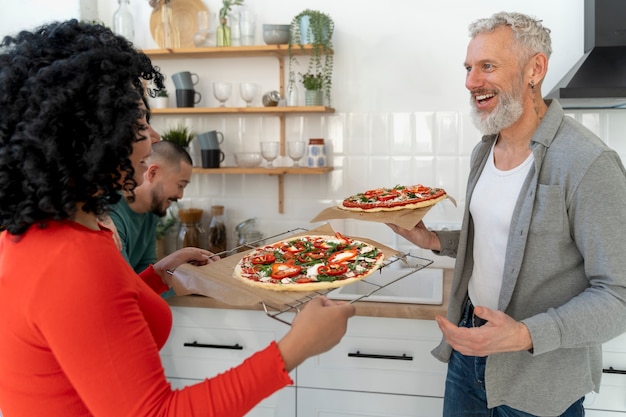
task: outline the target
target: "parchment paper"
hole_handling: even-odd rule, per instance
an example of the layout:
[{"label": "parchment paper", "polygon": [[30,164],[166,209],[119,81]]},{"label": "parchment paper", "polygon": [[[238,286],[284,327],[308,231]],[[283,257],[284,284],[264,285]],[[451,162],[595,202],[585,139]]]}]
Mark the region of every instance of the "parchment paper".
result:
[{"label": "parchment paper", "polygon": [[[334,219],[352,219],[359,220],[394,224],[404,229],[411,230],[419,222],[434,205],[432,206],[415,209],[406,209],[391,211],[369,212],[359,212],[344,210],[336,206],[330,207],[321,211],[311,222],[312,223]],[[436,204],[439,204],[444,201],[449,200],[456,206],[456,200],[452,197],[447,195],[447,198]]]},{"label": "parchment paper", "polygon": [[[240,282],[233,277],[233,272],[236,265],[249,251],[238,253],[212,263],[202,266],[195,266],[188,264],[183,264],[176,269],[172,275],[168,275],[168,284],[173,287],[177,295],[183,295],[196,294],[210,297],[233,306],[250,306],[262,302],[279,310],[301,299],[318,295],[314,292],[286,291],[274,291],[255,288]],[[317,228],[304,232],[279,237],[276,241],[302,235],[323,235],[334,236],[335,232],[330,225],[325,224]],[[383,251],[385,259],[399,254],[397,251],[369,239],[355,237],[353,238],[373,245]]]}]

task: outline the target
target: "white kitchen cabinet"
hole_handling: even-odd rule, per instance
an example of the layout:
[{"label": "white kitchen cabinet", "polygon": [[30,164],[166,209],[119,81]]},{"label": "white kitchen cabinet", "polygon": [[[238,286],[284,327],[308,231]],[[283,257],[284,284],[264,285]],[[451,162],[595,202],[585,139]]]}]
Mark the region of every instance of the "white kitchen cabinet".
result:
[{"label": "white kitchen cabinet", "polygon": [[298,387],[304,387],[371,392],[438,397],[443,397],[447,366],[434,358],[429,352],[440,342],[440,332],[433,320],[422,320],[369,317],[354,317],[350,319],[347,333],[339,344],[329,352],[310,359],[298,368]]},{"label": "white kitchen cabinet", "polygon": [[[290,329],[286,325],[267,317],[263,312],[241,310],[182,307],[172,307],[173,317],[173,327],[168,341],[161,351],[161,358],[165,369],[165,373],[173,388],[181,388],[214,376],[238,365],[254,353],[264,348],[273,340],[278,340]],[[267,398],[248,413],[246,417],[293,417],[295,413],[295,388],[286,387]],[[295,371],[290,376],[295,382]]]},{"label": "white kitchen cabinet", "polygon": [[323,389],[302,388],[297,387],[297,417],[398,417],[402,416],[413,417],[431,417],[442,416],[443,398],[385,394],[366,392],[342,391]]},{"label": "white kitchen cabinet", "polygon": [[[306,360],[291,376],[297,385],[282,390],[265,400],[249,413],[249,417],[270,417],[362,415],[367,411],[369,416],[436,416],[441,414],[443,390],[446,367],[431,356],[430,351],[439,341],[440,334],[434,321],[369,317],[352,317],[349,322],[348,331],[338,346],[323,354]],[[166,375],[174,387],[181,387],[216,374],[237,365],[254,352],[266,346],[272,340],[278,340],[290,327],[268,317],[262,311],[254,311],[185,307],[172,307],[174,322],[171,336],[161,353]],[[205,344],[212,347],[198,347]]]},{"label": "white kitchen cabinet", "polygon": [[626,333],[602,345],[603,347],[603,367],[605,371],[603,375],[599,393],[592,392],[586,396],[584,404],[588,416],[595,417],[614,417],[626,415]]}]

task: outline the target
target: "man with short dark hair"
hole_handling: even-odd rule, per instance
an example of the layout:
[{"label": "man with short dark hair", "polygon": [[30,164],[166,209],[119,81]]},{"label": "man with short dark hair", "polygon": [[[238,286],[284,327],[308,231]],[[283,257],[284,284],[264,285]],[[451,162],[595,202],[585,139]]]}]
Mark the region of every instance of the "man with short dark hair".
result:
[{"label": "man with short dark hair", "polygon": [[156,261],[156,227],[160,217],[165,216],[171,203],[183,197],[184,188],[189,184],[192,172],[192,161],[186,150],[174,143],[166,141],[159,141],[152,145],[153,152],[147,161],[148,167],[144,177],[144,183],[134,190],[134,198],[124,198],[111,210],[110,215],[120,240],[122,254],[138,274]]}]

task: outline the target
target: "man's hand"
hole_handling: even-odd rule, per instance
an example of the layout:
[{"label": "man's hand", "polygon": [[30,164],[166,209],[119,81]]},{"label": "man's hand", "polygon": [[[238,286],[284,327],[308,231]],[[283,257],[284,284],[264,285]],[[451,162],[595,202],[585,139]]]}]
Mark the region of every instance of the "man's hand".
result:
[{"label": "man's hand", "polygon": [[456,350],[464,355],[471,356],[486,356],[496,353],[528,350],[532,348],[532,341],[529,330],[523,323],[519,322],[502,312],[479,306],[474,308],[474,314],[479,317],[488,321],[485,325],[477,328],[471,328],[459,327],[443,317],[437,315],[436,320],[447,342]]},{"label": "man's hand", "polygon": [[423,221],[421,221],[411,230],[404,229],[394,224],[386,223],[394,232],[423,249],[428,249],[438,251],[442,250],[438,236],[433,232],[427,229]]},{"label": "man's hand", "polygon": [[167,271],[173,271],[182,264],[186,263],[190,263],[194,265],[200,266],[220,260],[219,256],[216,256],[211,252],[207,250],[195,247],[184,247],[166,256],[155,264],[154,263],[153,268],[162,278],[167,279]]}]

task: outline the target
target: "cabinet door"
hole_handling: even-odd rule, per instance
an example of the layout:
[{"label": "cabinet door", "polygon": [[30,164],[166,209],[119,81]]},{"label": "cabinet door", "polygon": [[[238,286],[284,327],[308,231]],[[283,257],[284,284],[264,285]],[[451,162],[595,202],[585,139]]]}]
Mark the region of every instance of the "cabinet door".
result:
[{"label": "cabinet door", "polygon": [[318,389],[297,388],[297,417],[382,417],[386,416],[393,417],[426,417],[441,416],[443,408],[443,399],[439,398],[399,395],[346,391],[338,391]]},{"label": "cabinet door", "polygon": [[[285,387],[262,401],[248,413],[247,413],[245,417],[294,417],[296,410],[296,391],[294,387]],[[173,378],[172,378],[169,379],[173,389],[180,389],[188,385],[192,385],[201,381],[198,380]]]},{"label": "cabinet door", "polygon": [[443,397],[447,366],[434,358],[429,352],[439,343],[441,334],[434,321],[426,320],[398,319],[367,317],[354,317],[349,320],[348,330],[340,344],[328,352],[309,359],[298,368],[298,387],[320,388]]},{"label": "cabinet door", "polygon": [[[270,318],[260,311],[256,311],[179,307],[173,307],[174,324],[168,341],[161,351],[161,356],[166,376],[170,378],[197,379],[209,378],[238,365],[254,353],[266,347],[273,340],[278,340],[288,331],[289,327]],[[294,372],[291,379],[295,378]]]},{"label": "cabinet door", "polygon": [[[590,410],[605,410],[604,413],[612,411],[618,411],[626,414],[626,374],[622,373],[604,373],[603,375],[599,393],[592,392],[586,396],[584,404],[588,410],[588,415],[593,415]],[[603,368],[607,370],[612,367],[614,371],[626,371],[626,333],[602,345],[603,347]],[[607,417],[615,414],[608,413]]]}]

